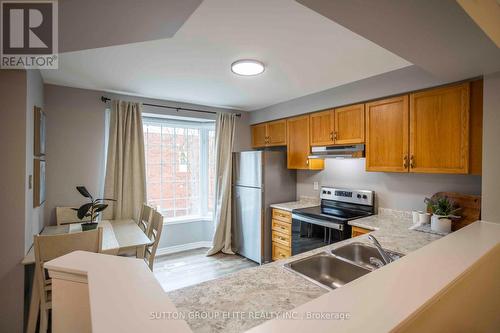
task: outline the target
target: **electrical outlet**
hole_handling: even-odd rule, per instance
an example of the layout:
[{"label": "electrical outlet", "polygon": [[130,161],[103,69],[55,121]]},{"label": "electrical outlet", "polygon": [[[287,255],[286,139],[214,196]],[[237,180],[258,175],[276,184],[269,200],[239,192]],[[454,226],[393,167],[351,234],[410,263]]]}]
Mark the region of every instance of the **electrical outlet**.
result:
[{"label": "electrical outlet", "polygon": [[318,182],[314,182],[313,184],[314,188],[314,190],[319,190],[319,183]]}]

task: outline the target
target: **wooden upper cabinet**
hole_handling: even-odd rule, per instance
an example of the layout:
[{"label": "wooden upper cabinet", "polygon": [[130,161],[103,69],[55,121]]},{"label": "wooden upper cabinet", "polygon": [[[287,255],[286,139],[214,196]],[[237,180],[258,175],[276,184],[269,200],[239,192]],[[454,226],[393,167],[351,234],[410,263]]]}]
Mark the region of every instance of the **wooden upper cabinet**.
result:
[{"label": "wooden upper cabinet", "polygon": [[320,159],[309,159],[310,149],[309,139],[310,135],[310,122],[309,115],[306,115],[287,119],[287,165],[289,169],[299,169],[320,170],[324,168],[324,161]]},{"label": "wooden upper cabinet", "polygon": [[408,156],[408,145],[409,141],[408,124],[409,118],[408,99],[408,95],[396,97],[372,102],[365,105],[366,115],[366,171],[396,172],[408,172],[409,163]]},{"label": "wooden upper cabinet", "polygon": [[469,162],[469,110],[470,104],[469,96],[470,88],[468,83],[445,87],[410,94],[410,171],[426,173],[467,173]]},{"label": "wooden upper cabinet", "polygon": [[252,125],[252,144],[253,148],[258,148],[274,146],[282,146],[286,145],[286,120],[279,120],[271,122],[254,125]]},{"label": "wooden upper cabinet", "polygon": [[313,113],[310,116],[310,144],[313,146],[319,146],[330,145],[334,144],[334,139],[333,135],[334,129],[334,109],[325,111]]},{"label": "wooden upper cabinet", "polygon": [[365,142],[365,104],[355,104],[357,105],[352,105],[335,109],[334,114],[334,130],[333,135],[335,144],[357,144]]},{"label": "wooden upper cabinet", "polygon": [[268,139],[267,146],[282,146],[286,145],[286,120],[282,119],[284,120],[280,120],[267,123],[267,135]]},{"label": "wooden upper cabinet", "polygon": [[254,148],[265,147],[267,143],[267,126],[264,122],[263,124],[252,125],[252,145]]},{"label": "wooden upper cabinet", "polygon": [[356,144],[365,142],[365,108],[364,104],[357,104],[344,107],[337,108],[330,110],[314,113],[310,115],[310,140],[311,146],[316,146],[333,145]]}]

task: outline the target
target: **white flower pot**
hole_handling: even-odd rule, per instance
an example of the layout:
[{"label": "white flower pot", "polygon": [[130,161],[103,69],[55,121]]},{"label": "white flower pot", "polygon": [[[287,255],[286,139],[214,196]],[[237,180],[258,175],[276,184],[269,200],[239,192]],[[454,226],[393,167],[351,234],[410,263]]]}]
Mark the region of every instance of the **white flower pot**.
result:
[{"label": "white flower pot", "polygon": [[439,215],[432,215],[431,220],[431,230],[442,233],[450,233],[451,231],[451,219],[443,217]]}]

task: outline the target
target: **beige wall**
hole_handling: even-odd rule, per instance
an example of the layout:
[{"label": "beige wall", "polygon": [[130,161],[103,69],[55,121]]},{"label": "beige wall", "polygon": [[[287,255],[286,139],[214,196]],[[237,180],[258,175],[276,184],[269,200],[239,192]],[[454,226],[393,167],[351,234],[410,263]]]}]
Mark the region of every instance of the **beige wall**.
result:
[{"label": "beige wall", "polygon": [[483,173],[482,186],[483,190],[482,205],[482,218],[485,220],[500,223],[500,127],[500,72],[490,75],[484,76],[484,82],[483,119]]},{"label": "beige wall", "polygon": [[364,189],[376,191],[376,201],[377,207],[389,208],[401,210],[424,209],[423,198],[440,191],[453,191],[470,194],[481,194],[481,177],[477,176],[459,175],[415,174],[406,174],[371,172],[365,172],[365,159],[326,159],[325,164],[325,169],[319,172],[305,171],[297,171],[297,195],[319,196],[319,191],[313,189],[314,183],[318,181],[319,185],[331,185],[339,187],[352,187]]},{"label": "beige wall", "polygon": [[[200,108],[211,111],[216,111],[221,109],[179,103],[106,93],[96,91],[51,85],[45,85],[45,108],[47,115],[47,198],[45,212],[45,220],[55,224],[55,214],[54,210],[56,206],[71,206],[80,204],[84,201],[80,194],[74,189],[76,185],[85,185],[93,193],[99,193],[102,185],[104,160],[105,114],[106,104],[101,102],[100,98],[103,94],[108,97],[158,104],[167,104],[181,107]],[[243,113],[242,118],[237,122],[235,150],[249,149],[250,143],[250,133],[247,114]],[[143,110],[146,113],[157,113],[168,115],[203,117],[215,119],[213,115],[205,115],[197,113],[177,112],[173,109],[158,108],[145,106]],[[187,231],[194,226],[186,224]]]},{"label": "beige wall", "polygon": [[[39,70],[28,70],[26,73],[27,86],[26,99],[26,178],[27,182],[30,175],[33,175],[33,165],[34,121],[34,106],[40,107],[44,110],[43,81]],[[33,190],[26,186],[26,203],[25,240],[25,252],[27,252],[33,243],[33,235],[38,234],[44,226],[44,218],[43,214],[44,208],[44,204],[37,208],[33,208]]]},{"label": "beige wall", "polygon": [[25,189],[26,169],[26,89],[26,72],[18,70],[0,70],[0,156],[2,156],[0,184],[1,193],[0,208],[2,215],[0,238],[1,263],[0,268],[0,291],[2,306],[0,306],[0,332],[22,332],[23,326],[23,306],[24,272],[21,263],[25,253],[25,243],[26,193]]}]

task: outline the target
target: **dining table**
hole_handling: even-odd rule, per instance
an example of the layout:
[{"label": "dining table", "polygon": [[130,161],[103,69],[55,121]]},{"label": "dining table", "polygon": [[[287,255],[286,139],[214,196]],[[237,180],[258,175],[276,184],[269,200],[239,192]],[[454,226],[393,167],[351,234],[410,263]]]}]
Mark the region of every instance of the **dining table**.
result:
[{"label": "dining table", "polygon": [[[153,243],[133,219],[121,219],[117,220],[102,220],[98,222],[98,226],[103,228],[101,254],[118,255],[124,253],[134,252],[137,258],[144,258],[144,247]],[[33,280],[26,333],[35,333],[38,317],[40,305],[40,295],[36,283],[38,278],[36,269],[35,268]],[[82,232],[81,223],[72,223],[61,225],[44,227],[40,235],[57,235],[78,232]],[[31,265],[35,264],[34,246],[32,246],[22,261],[22,265]]]}]

